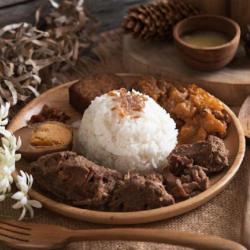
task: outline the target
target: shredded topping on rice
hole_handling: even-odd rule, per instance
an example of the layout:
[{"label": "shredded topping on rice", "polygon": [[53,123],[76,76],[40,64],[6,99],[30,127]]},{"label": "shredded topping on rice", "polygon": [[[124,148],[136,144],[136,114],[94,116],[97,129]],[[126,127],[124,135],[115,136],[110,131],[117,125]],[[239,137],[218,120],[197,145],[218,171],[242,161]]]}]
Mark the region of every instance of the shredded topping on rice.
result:
[{"label": "shredded topping on rice", "polygon": [[108,166],[124,173],[135,170],[145,172],[153,170],[164,165],[167,157],[176,146],[178,132],[174,121],[166,111],[150,97],[134,90],[130,92],[124,89],[109,92],[101,96],[96,97],[85,111],[81,123],[78,134],[77,144],[79,144],[78,151],[89,159],[101,165]]},{"label": "shredded topping on rice", "polygon": [[135,119],[140,118],[140,114],[139,113],[143,111],[147,98],[145,95],[137,93],[136,91],[127,91],[127,90],[123,88],[118,91],[112,91],[108,93],[108,95],[113,97],[113,101],[115,102],[115,106],[111,110],[114,111],[118,113],[122,118],[126,116],[128,116],[131,118]]}]

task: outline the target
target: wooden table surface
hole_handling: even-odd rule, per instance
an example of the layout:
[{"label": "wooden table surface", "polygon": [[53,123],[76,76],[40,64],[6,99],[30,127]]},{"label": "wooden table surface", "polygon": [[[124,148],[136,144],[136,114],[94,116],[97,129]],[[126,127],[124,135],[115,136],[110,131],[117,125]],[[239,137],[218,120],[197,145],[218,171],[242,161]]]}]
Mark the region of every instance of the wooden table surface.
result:
[{"label": "wooden table surface", "polygon": [[[120,23],[128,8],[133,5],[138,3],[147,2],[144,0],[85,0],[85,4],[88,10],[102,22],[102,29],[105,30],[117,27]],[[49,1],[43,0],[0,0],[0,27],[14,22],[21,22],[25,21],[34,22],[34,14],[37,8],[43,5],[46,7],[46,11],[48,11]],[[62,0],[57,0],[58,2]]]},{"label": "wooden table surface", "polygon": [[[245,161],[236,177],[225,191],[208,204],[199,208],[195,211],[170,221],[165,221],[152,225],[147,225],[147,227],[159,227],[185,231],[190,230],[200,232],[209,233],[239,241],[242,236],[242,231],[240,230],[241,222],[243,219],[243,211],[246,198],[246,194],[247,180],[250,175],[249,167],[250,153],[250,149],[248,148]],[[136,3],[145,2],[145,0],[85,0],[85,4],[90,11],[102,21],[103,25],[103,29],[109,29],[118,26],[128,7]],[[33,21],[35,11],[41,4],[45,4],[49,5],[46,0],[0,0],[0,27],[14,22],[29,21]],[[145,244],[141,243],[125,244],[122,242],[113,244],[109,242],[95,242],[91,243],[85,243],[73,244],[69,249],[75,250],[98,249],[106,250],[115,249],[125,249],[129,250],[134,249],[138,250],[159,249],[159,245]],[[61,224],[65,226],[79,228],[87,227],[85,228],[96,227],[87,223],[82,223],[57,216],[44,209],[38,211],[34,221],[37,222]],[[10,203],[2,203],[0,206],[1,216],[18,216],[18,212],[13,210]],[[176,249],[174,248],[167,248],[163,245],[161,249]],[[0,245],[0,249],[10,249],[8,248],[3,248]]]}]

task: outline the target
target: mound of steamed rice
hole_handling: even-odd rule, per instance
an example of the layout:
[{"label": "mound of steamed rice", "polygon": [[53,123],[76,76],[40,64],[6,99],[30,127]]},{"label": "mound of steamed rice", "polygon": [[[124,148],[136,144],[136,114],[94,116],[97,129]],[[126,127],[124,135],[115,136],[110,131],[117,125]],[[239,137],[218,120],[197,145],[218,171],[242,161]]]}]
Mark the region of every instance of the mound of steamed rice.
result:
[{"label": "mound of steamed rice", "polygon": [[[78,137],[78,151],[89,159],[104,166],[124,172],[134,170],[142,172],[158,168],[166,161],[166,158],[175,147],[177,143],[177,138],[178,132],[174,121],[167,112],[150,97],[135,91],[129,92],[122,90],[118,90],[103,95],[94,99],[91,104],[86,110],[83,116],[79,130]],[[136,102],[141,102],[138,106]],[[123,99],[121,102],[118,98]]]}]

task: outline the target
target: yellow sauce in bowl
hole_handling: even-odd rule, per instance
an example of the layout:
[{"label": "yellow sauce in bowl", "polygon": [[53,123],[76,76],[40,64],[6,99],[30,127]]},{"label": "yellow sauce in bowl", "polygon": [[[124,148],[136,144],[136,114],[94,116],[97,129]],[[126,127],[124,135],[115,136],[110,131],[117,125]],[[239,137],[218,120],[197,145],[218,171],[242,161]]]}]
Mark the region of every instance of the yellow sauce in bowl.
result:
[{"label": "yellow sauce in bowl", "polygon": [[199,30],[183,35],[182,38],[184,42],[188,43],[193,46],[201,48],[204,47],[213,47],[222,45],[230,41],[230,39],[228,36],[221,32],[206,30]]}]

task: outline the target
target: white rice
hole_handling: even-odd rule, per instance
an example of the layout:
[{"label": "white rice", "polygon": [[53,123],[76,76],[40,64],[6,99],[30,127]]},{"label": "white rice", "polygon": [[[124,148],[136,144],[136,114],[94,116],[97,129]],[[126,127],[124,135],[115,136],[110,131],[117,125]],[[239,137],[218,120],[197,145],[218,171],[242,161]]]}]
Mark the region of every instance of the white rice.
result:
[{"label": "white rice", "polygon": [[[110,168],[116,169],[122,172],[126,172],[131,170],[146,171],[160,167],[166,160],[166,158],[175,147],[177,143],[177,137],[178,133],[175,122],[166,111],[151,98],[147,96],[143,110],[139,112],[135,110],[134,114],[140,117],[135,119],[128,116],[122,117],[112,109],[116,103],[108,93],[95,99],[84,113],[79,130],[78,137],[78,151],[92,161]],[[135,91],[132,93],[141,94]],[[118,95],[120,91],[115,91]]]}]

